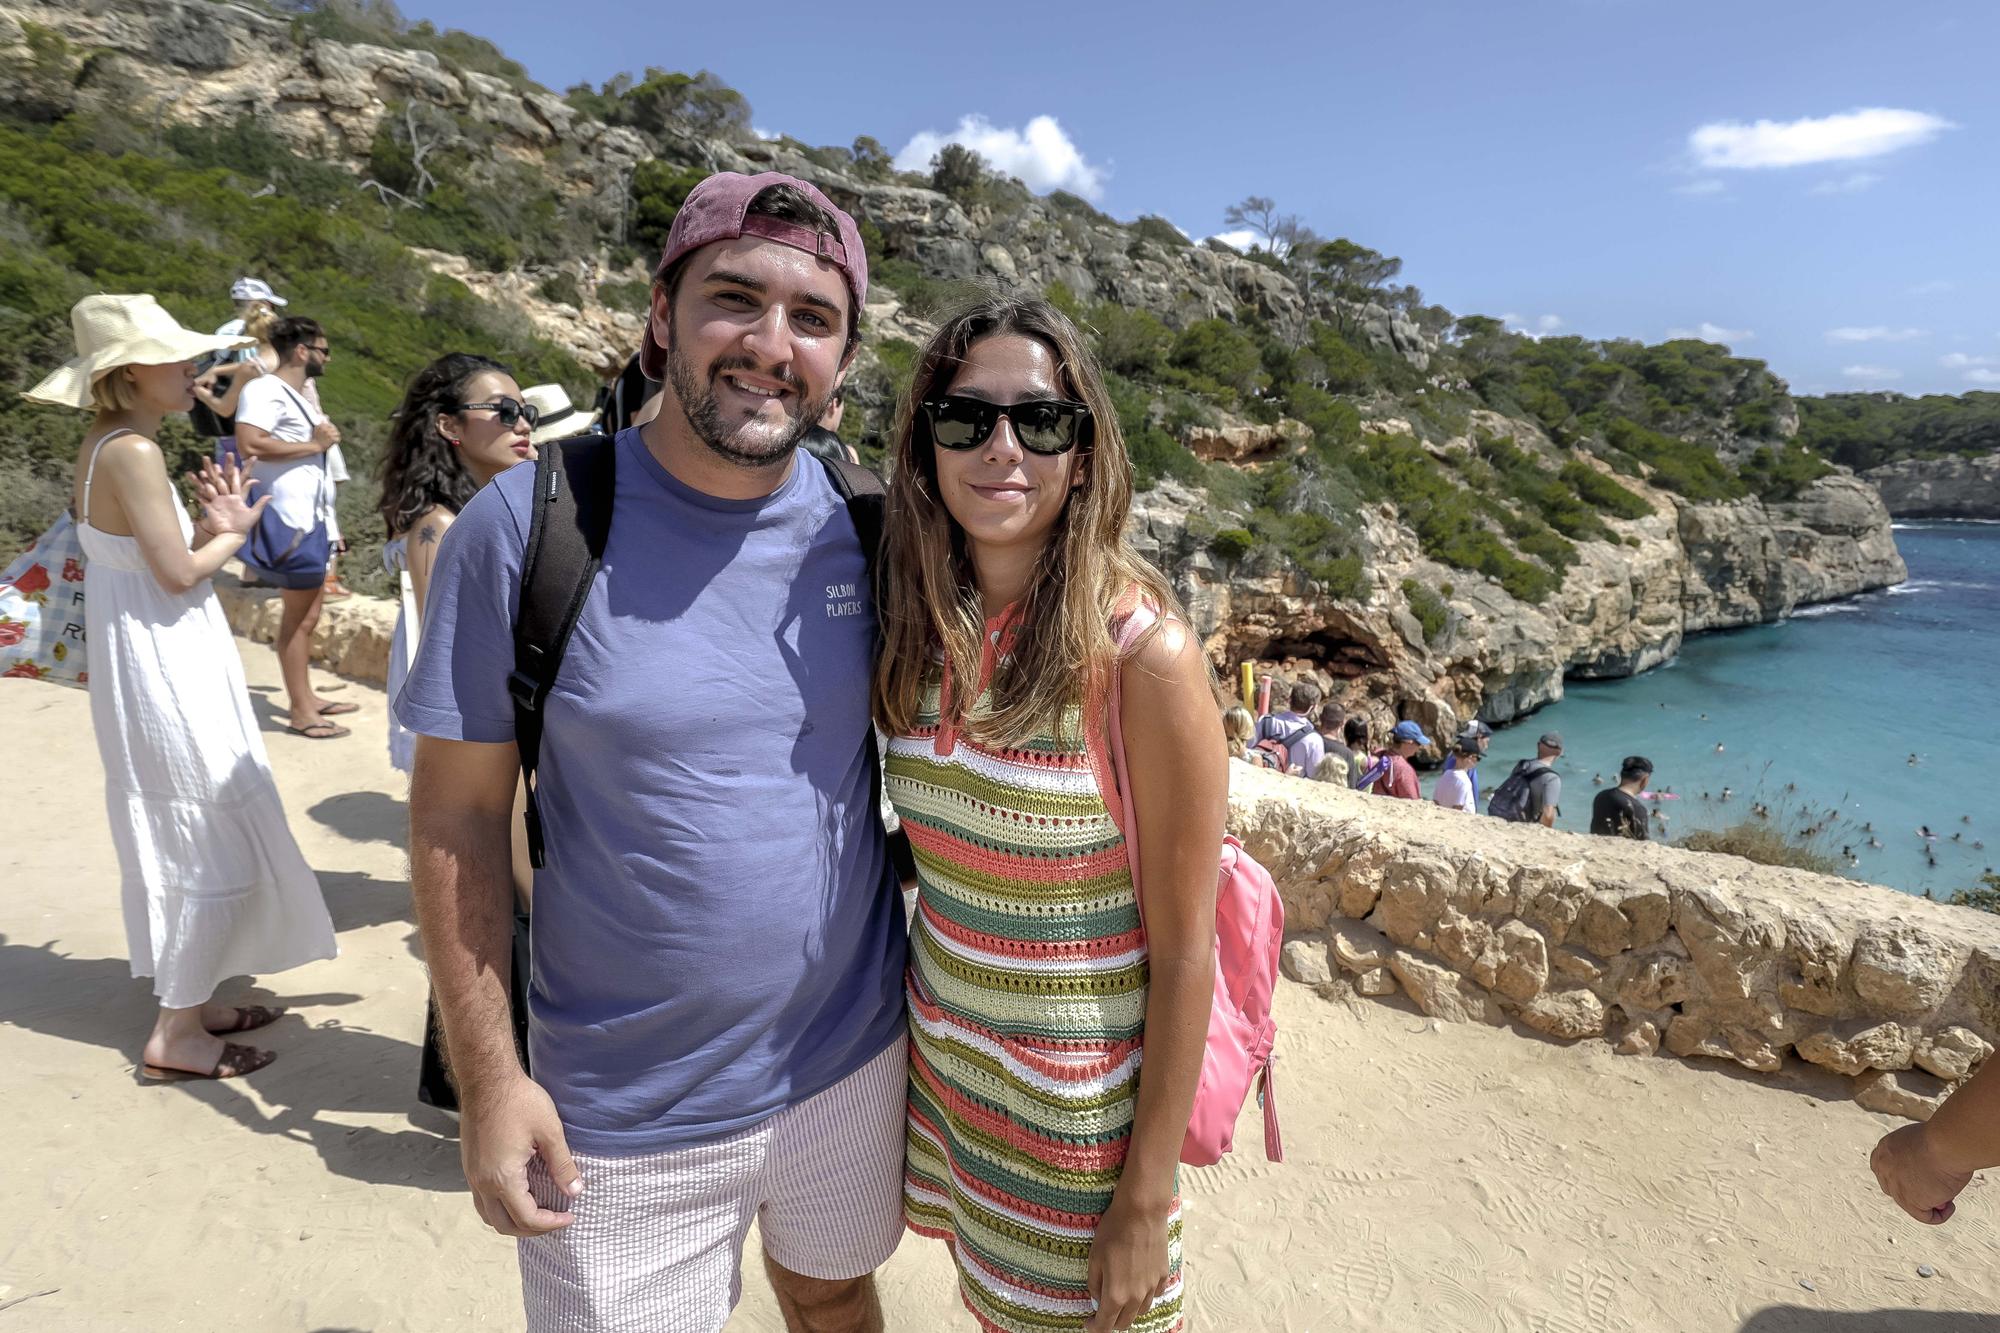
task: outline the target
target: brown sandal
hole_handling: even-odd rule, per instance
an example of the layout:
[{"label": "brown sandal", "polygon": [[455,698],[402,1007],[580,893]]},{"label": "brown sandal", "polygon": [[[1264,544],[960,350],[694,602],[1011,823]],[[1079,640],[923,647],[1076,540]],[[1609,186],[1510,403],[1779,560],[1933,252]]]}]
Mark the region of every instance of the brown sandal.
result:
[{"label": "brown sandal", "polygon": [[239,1006],[234,1009],[235,1019],[230,1026],[205,1028],[211,1035],[228,1035],[246,1032],[268,1025],[284,1015],[287,1011],[281,1007],[255,1005],[251,1006]]},{"label": "brown sandal", "polygon": [[205,1073],[147,1064],[141,1066],[142,1077],[152,1081],[174,1081],[229,1078],[243,1076],[263,1068],[275,1060],[276,1053],[237,1043],[225,1043],[223,1053],[211,1070]]}]

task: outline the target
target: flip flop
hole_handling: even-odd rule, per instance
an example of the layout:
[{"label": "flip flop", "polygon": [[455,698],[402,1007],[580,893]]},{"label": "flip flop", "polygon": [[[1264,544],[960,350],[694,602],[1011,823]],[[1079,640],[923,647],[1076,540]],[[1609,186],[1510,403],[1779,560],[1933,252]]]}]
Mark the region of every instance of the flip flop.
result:
[{"label": "flip flop", "polygon": [[231,1025],[222,1027],[210,1027],[205,1029],[213,1035],[228,1035],[251,1031],[274,1022],[288,1011],[281,1007],[256,1005],[252,1006],[238,1006],[234,1008],[235,1020]]},{"label": "flip flop", "polygon": [[165,1082],[239,1077],[263,1068],[276,1059],[276,1053],[236,1043],[225,1043],[223,1053],[214,1066],[206,1073],[148,1064],[141,1065],[141,1076],[147,1080]]},{"label": "flip flop", "polygon": [[311,740],[336,739],[350,735],[350,730],[332,723],[323,721],[309,724],[305,727],[286,726],[284,730]]},{"label": "flip flop", "polygon": [[359,705],[350,701],[342,701],[328,704],[319,709],[320,716],[324,717],[358,713]]}]

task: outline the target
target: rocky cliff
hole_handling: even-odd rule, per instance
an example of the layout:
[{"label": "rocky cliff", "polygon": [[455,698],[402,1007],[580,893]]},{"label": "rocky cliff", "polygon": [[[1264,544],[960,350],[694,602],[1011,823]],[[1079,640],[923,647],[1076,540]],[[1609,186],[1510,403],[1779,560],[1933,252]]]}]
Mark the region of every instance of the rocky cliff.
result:
[{"label": "rocky cliff", "polygon": [[[221,124],[247,117],[277,134],[294,153],[367,176],[385,130],[415,105],[477,130],[480,153],[539,171],[576,210],[624,210],[635,167],[657,156],[697,169],[783,170],[814,179],[880,237],[881,258],[903,262],[934,284],[982,280],[1044,291],[1060,283],[1081,300],[1152,312],[1170,330],[1210,317],[1252,321],[1283,338],[1303,337],[1315,319],[1337,323],[1363,346],[1406,367],[1436,392],[1466,388],[1433,368],[1448,349],[1401,310],[1307,290],[1273,265],[1111,220],[1069,197],[1031,198],[1017,186],[959,199],[895,176],[883,181],[797,144],[645,134],[592,120],[537,86],[464,69],[432,52],[326,40],[256,7],[209,0],[0,0],[0,65],[18,73],[0,99],[48,116],[110,103],[155,123]],[[1804,604],[1852,595],[1904,578],[1881,501],[1869,484],[1838,472],[1809,483],[1790,500],[1695,503],[1636,476],[1620,478],[1649,512],[1605,520],[1611,537],[1581,540],[1557,591],[1537,604],[1515,598],[1493,578],[1428,559],[1394,494],[1351,520],[1370,581],[1364,597],[1334,597],[1273,549],[1219,555],[1211,538],[1243,517],[1205,492],[1168,481],[1141,495],[1131,528],[1145,550],[1171,572],[1219,666],[1248,658],[1319,677],[1351,704],[1384,720],[1412,716],[1440,735],[1472,715],[1503,723],[1561,696],[1565,677],[1630,675],[1671,659],[1686,634],[1771,621]],[[548,266],[493,273],[451,253],[419,252],[427,264],[522,318],[598,373],[613,372],[636,345],[641,321],[628,296],[644,267],[616,270],[604,249],[558,265],[577,302],[550,299]],[[1416,438],[1441,463],[1469,455],[1476,435],[1510,439],[1552,471],[1569,462],[1605,465],[1529,422],[1481,410],[1465,437],[1440,438],[1411,404],[1377,394],[1362,404],[1367,432]],[[1297,422],[1216,421],[1211,413],[1170,427],[1198,458],[1254,470],[1304,450],[1311,431]],[[849,396],[882,418],[897,381],[880,354],[889,340],[919,341],[929,329],[920,311],[883,281],[870,293],[867,346]],[[1743,450],[1727,419],[1687,422],[1680,435],[1732,460]],[[1428,627],[1415,617],[1405,583],[1432,590],[1445,609]],[[1798,425],[1779,384],[1776,430],[1786,438]]]},{"label": "rocky cliff", "polygon": [[2000,453],[1981,455],[1954,455],[1930,459],[1907,459],[1871,469],[1862,476],[1878,489],[1890,514],[1897,518],[2000,519]]},{"label": "rocky cliff", "polygon": [[[1313,583],[1279,561],[1221,558],[1202,545],[1201,533],[1212,530],[1202,496],[1168,482],[1139,497],[1131,529],[1142,550],[1169,570],[1216,662],[1263,661],[1292,676],[1312,675],[1338,699],[1378,719],[1415,718],[1435,737],[1474,716],[1502,724],[1562,697],[1566,677],[1611,678],[1642,672],[1671,660],[1687,634],[1771,622],[1801,607],[1899,583],[1907,576],[1880,499],[1869,484],[1838,472],[1812,483],[1793,501],[1693,504],[1669,492],[1634,484],[1655,510],[1645,518],[1610,522],[1622,540],[1578,543],[1579,559],[1554,597],[1538,607],[1511,597],[1493,581],[1431,561],[1386,505],[1366,515],[1373,587],[1366,601],[1327,600]],[[1445,626],[1429,641],[1407,606],[1402,584],[1408,578],[1441,594],[1449,611]]]}]

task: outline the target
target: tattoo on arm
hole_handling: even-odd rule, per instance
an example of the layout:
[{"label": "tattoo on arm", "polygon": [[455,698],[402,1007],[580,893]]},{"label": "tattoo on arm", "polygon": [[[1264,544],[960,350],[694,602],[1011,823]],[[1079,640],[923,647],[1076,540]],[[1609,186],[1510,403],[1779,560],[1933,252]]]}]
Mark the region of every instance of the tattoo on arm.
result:
[{"label": "tattoo on arm", "polygon": [[418,536],[420,543],[426,545],[435,544],[440,536],[436,527],[426,526],[419,529]]}]

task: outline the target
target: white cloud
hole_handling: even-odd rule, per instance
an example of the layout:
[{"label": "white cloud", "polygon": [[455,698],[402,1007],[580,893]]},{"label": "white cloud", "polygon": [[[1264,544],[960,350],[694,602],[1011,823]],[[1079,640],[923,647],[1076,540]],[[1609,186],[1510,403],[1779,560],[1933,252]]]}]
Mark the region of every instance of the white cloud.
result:
[{"label": "white cloud", "polygon": [[1535,339],[1552,336],[1560,330],[1564,322],[1561,317],[1553,314],[1544,314],[1530,320],[1511,312],[1498,316],[1504,326],[1514,332],[1521,333]]},{"label": "white cloud", "polygon": [[1943,131],[1957,127],[1951,122],[1926,112],[1886,108],[1863,108],[1845,113],[1787,121],[1760,120],[1753,123],[1722,121],[1700,125],[1689,135],[1689,146],[1696,162],[1705,169],[1724,170],[1775,168],[1871,158],[1928,142]]},{"label": "white cloud", "polygon": [[774,141],[782,137],[781,133],[752,125],[751,131],[756,138],[763,141]]},{"label": "white cloud", "polygon": [[1261,241],[1260,234],[1252,229],[1244,228],[1215,234],[1207,238],[1219,242],[1239,251],[1246,251]]},{"label": "white cloud", "polygon": [[1975,369],[1967,371],[1963,378],[1968,382],[1982,384],[2000,384],[2000,370],[1988,369]]},{"label": "white cloud", "polygon": [[1724,193],[1727,188],[1724,181],[1714,178],[1702,178],[1674,187],[1673,193],[1690,196],[1712,196]]},{"label": "white cloud", "polygon": [[1885,383],[1900,379],[1903,372],[1895,368],[1863,364],[1844,367],[1841,373],[1847,379],[1863,383]]},{"label": "white cloud", "polygon": [[1703,321],[1694,328],[1674,328],[1668,330],[1667,336],[1670,340],[1693,339],[1714,343],[1729,344],[1751,341],[1756,337],[1754,331],[1732,329],[1707,321]]},{"label": "white cloud", "polygon": [[1055,118],[1044,114],[1032,118],[1023,129],[995,126],[981,114],[964,116],[949,134],[926,130],[915,134],[893,160],[897,170],[926,171],[932,158],[948,143],[958,143],[974,151],[994,170],[1016,177],[1037,193],[1063,189],[1095,201],[1102,197],[1106,168],[1089,163]]},{"label": "white cloud", "polygon": [[1939,279],[1934,279],[1914,285],[1908,289],[1908,295],[1919,296],[1947,294],[1954,290],[1954,284],[1950,281]]},{"label": "white cloud", "polygon": [[1845,326],[1827,330],[1824,336],[1827,341],[1837,343],[1888,342],[1904,342],[1928,337],[1928,331],[1916,328],[1893,329],[1885,326]]},{"label": "white cloud", "polygon": [[1940,365],[1947,369],[1965,369],[1971,367],[2000,367],[2000,356],[1975,356],[1962,353],[1955,352],[1945,354],[1940,360]]},{"label": "white cloud", "polygon": [[1845,177],[1824,181],[1812,187],[1810,193],[1816,195],[1835,195],[1861,192],[1880,182],[1883,178],[1878,174],[1867,172],[1855,172]]}]

